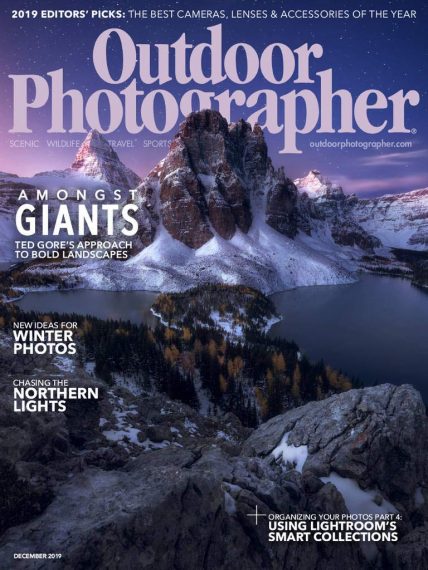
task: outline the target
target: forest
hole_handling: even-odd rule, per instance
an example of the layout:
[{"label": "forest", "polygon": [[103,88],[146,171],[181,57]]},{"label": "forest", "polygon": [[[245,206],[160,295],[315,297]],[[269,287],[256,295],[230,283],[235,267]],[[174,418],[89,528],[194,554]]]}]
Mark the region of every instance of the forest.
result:
[{"label": "forest", "polygon": [[164,323],[171,327],[190,327],[201,326],[225,328],[234,332],[241,332],[242,336],[250,335],[254,331],[265,330],[270,320],[279,320],[275,307],[272,301],[260,292],[250,287],[241,285],[205,284],[180,293],[163,293],[159,294],[153,306],[153,312],[159,316]]},{"label": "forest", "polygon": [[[153,329],[144,324],[134,324],[128,321],[102,320],[94,317],[71,314],[24,312],[12,303],[0,303],[0,329],[10,335],[13,321],[74,321],[79,324],[74,338],[77,345],[77,362],[83,372],[86,363],[93,363],[96,376],[107,384],[112,385],[118,376],[129,378],[145,392],[157,391],[200,410],[204,399],[207,406],[205,413],[214,414],[233,412],[244,425],[252,427],[278,414],[312,400],[320,400],[332,394],[350,389],[353,384],[349,378],[322,362],[312,363],[300,353],[297,345],[282,338],[271,338],[255,327],[245,328],[245,334],[241,339],[232,338],[218,327],[197,324],[192,327],[188,310],[184,322],[178,325],[176,317],[174,327],[160,323]],[[248,296],[247,305],[257,317],[261,318],[259,302],[263,305],[263,296],[245,288],[245,292]],[[226,286],[218,286],[210,298],[224,299]],[[166,296],[161,295],[155,306],[165,312]],[[176,305],[170,315],[178,314]],[[200,300],[194,305],[200,307]],[[179,294],[180,299],[186,298]]]}]

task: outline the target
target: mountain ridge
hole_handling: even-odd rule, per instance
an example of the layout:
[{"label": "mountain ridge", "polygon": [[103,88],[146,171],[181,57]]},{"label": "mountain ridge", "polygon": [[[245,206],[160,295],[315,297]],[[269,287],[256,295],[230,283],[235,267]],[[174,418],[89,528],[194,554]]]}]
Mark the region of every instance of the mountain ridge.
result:
[{"label": "mountain ridge", "polygon": [[[368,200],[345,194],[341,186],[331,182],[314,168],[304,177],[292,181],[281,167],[277,169],[272,164],[262,130],[257,124],[253,128],[243,120],[229,124],[217,111],[202,111],[188,115],[174,138],[168,153],[142,180],[125,166],[104,137],[94,130],[89,133],[79,150],[71,168],[60,172],[61,185],[78,182],[93,188],[97,185],[112,187],[112,181],[120,180],[124,189],[138,182],[134,200],[138,207],[136,217],[139,227],[133,241],[131,256],[127,261],[113,261],[55,264],[55,270],[67,275],[80,267],[79,275],[85,287],[117,289],[182,290],[198,284],[218,281],[231,284],[247,284],[268,293],[298,286],[343,283],[355,281],[355,271],[367,268],[367,258],[377,258],[394,267],[398,263],[389,248],[425,249],[428,242],[428,189]],[[51,173],[41,173],[31,179],[3,178],[2,184],[53,182],[57,178]],[[51,271],[41,263],[33,271]]]},{"label": "mountain ridge", "polygon": [[141,178],[129,168],[123,164],[116,152],[104,137],[97,130],[91,129],[79,149],[71,166],[71,170],[82,173],[96,179],[104,180],[113,186],[122,189],[129,189],[134,188],[141,182]]},{"label": "mountain ridge", "polygon": [[326,177],[322,176],[318,170],[311,170],[306,177],[294,180],[294,182],[304,203],[306,194],[310,199],[312,204],[312,215],[313,219],[322,218],[330,221],[334,232],[335,216],[340,218],[339,222],[345,220],[352,226],[359,225],[363,239],[358,245],[366,249],[372,249],[381,245],[388,247],[394,247],[423,250],[428,248],[428,187],[398,194],[388,194],[372,198],[360,198],[353,194],[345,194],[341,186],[333,183]]}]

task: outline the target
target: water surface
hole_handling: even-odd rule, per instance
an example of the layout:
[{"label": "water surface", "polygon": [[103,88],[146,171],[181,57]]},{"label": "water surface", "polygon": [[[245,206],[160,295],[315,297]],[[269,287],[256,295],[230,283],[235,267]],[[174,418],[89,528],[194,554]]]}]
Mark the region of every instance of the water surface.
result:
[{"label": "water surface", "polygon": [[92,316],[102,319],[128,320],[137,324],[144,322],[153,327],[158,320],[149,310],[158,294],[153,292],[143,291],[118,292],[114,291],[103,291],[80,289],[65,291],[49,291],[29,293],[16,303],[24,310],[32,310],[44,312],[73,313]]},{"label": "water surface", "polygon": [[390,382],[395,384],[410,383],[416,386],[428,402],[428,292],[415,287],[407,280],[389,277],[362,275],[357,283],[337,286],[307,287],[279,293],[271,296],[278,310],[283,316],[283,320],[272,327],[271,334],[295,340],[303,352],[312,360],[321,359],[352,376],[357,376],[367,385],[377,383]]},{"label": "water surface", "polygon": [[[366,385],[387,382],[398,384],[411,383],[419,389],[428,403],[428,293],[412,286],[409,281],[396,278],[362,275],[359,281],[353,284],[333,286],[305,287],[276,294],[271,297],[284,320],[272,326],[271,334],[296,341],[302,351],[312,360],[322,360],[352,376],[360,378]],[[27,294],[18,304],[25,310],[50,311],[87,314],[104,319],[108,318],[128,320],[135,323],[143,322],[154,326],[156,319],[149,310],[157,294],[152,292],[136,291],[124,292],[96,291],[79,289],[65,292],[53,291]]]}]

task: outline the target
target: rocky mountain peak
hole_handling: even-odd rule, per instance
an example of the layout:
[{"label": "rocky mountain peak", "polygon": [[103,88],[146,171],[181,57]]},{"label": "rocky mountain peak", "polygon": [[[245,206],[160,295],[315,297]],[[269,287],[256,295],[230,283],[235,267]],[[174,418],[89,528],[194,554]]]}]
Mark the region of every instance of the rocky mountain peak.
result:
[{"label": "rocky mountain peak", "polygon": [[195,132],[204,133],[218,134],[226,136],[228,132],[228,124],[226,120],[219,112],[212,110],[203,110],[203,111],[191,113],[180,126],[179,132],[175,137],[182,137],[186,138],[194,136]]},{"label": "rocky mountain peak", "polygon": [[125,189],[135,188],[141,181],[140,177],[130,169],[123,164],[115,151],[104,136],[94,129],[89,132],[77,153],[74,161],[72,165],[72,170],[80,172],[97,179],[104,180],[116,188]]},{"label": "rocky mountain peak", "polygon": [[311,198],[319,198],[323,197],[332,198],[340,198],[344,197],[342,187],[331,182],[328,178],[321,175],[320,170],[312,169],[305,177],[296,179],[294,182],[300,193],[306,193]]},{"label": "rocky mountain peak", "polygon": [[[201,247],[216,234],[225,239],[231,239],[237,230],[247,234],[254,220],[253,202],[261,204],[260,196],[271,196],[275,190],[275,205],[267,223],[280,226],[279,231],[288,231],[287,223],[290,217],[290,208],[284,197],[289,194],[288,183],[283,175],[273,169],[262,130],[259,126],[253,127],[243,120],[230,124],[217,111],[205,110],[190,114],[182,124],[171,145],[168,155],[148,176],[140,188],[143,194],[158,187],[159,210],[163,224],[172,237],[195,249]],[[287,211],[284,218],[281,210],[285,207]]]},{"label": "rocky mountain peak", "polygon": [[359,200],[354,196],[345,195],[341,186],[333,183],[317,170],[312,169],[305,177],[294,180],[299,193],[298,207],[299,211],[299,228],[310,236],[313,230],[320,230],[320,226],[328,229],[334,242],[341,246],[357,247],[372,254],[374,249],[382,245],[380,240],[365,229],[357,220],[355,216],[355,210]]},{"label": "rocky mountain peak", "polygon": [[98,151],[102,150],[104,152],[109,152],[111,148],[109,143],[105,137],[95,129],[91,129],[88,133],[82,145],[82,146],[92,149],[90,150]]}]

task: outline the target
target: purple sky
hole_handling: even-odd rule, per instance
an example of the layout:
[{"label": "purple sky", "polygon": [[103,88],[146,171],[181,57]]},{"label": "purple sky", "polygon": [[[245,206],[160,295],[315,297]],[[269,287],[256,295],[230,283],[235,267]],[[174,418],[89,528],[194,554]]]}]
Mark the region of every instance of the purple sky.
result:
[{"label": "purple sky", "polygon": [[[316,65],[315,71],[333,67],[335,89],[345,88],[356,94],[368,88],[379,88],[388,95],[400,89],[417,89],[422,97],[420,105],[408,112],[408,126],[417,130],[417,134],[368,136],[360,132],[355,135],[347,135],[350,140],[380,140],[412,142],[412,147],[385,149],[318,149],[310,147],[310,141],[325,140],[326,135],[311,134],[299,139],[302,155],[283,155],[278,153],[282,143],[281,135],[266,135],[274,165],[284,165],[288,175],[293,178],[305,175],[313,167],[343,185],[345,191],[367,196],[401,192],[428,186],[428,136],[427,81],[428,43],[426,39],[428,12],[426,2],[418,0],[408,7],[417,9],[416,19],[362,21],[348,20],[257,20],[253,21],[233,20],[164,20],[155,22],[135,20],[108,21],[28,20],[10,19],[10,12],[17,4],[10,0],[2,3],[2,33],[0,39],[0,64],[2,68],[0,83],[0,170],[26,175],[45,170],[66,168],[70,165],[76,152],[75,148],[46,148],[45,139],[83,140],[84,135],[46,135],[49,112],[45,110],[35,112],[30,119],[35,135],[15,136],[8,133],[12,122],[12,83],[7,74],[32,73],[42,74],[64,67],[66,88],[77,88],[87,95],[105,86],[97,76],[92,64],[92,50],[95,39],[105,29],[116,26],[124,29],[137,41],[145,43],[171,43],[185,31],[190,42],[197,43],[208,40],[207,26],[223,22],[224,41],[225,47],[242,40],[250,43],[259,51],[274,41],[285,43],[294,49],[304,43],[321,43],[324,48],[324,56]],[[166,153],[165,149],[144,148],[144,140],[158,138],[149,132],[131,136],[122,129],[106,138],[132,140],[133,148],[118,150],[121,160],[143,177]],[[147,8],[213,8],[217,7],[270,9],[279,8],[321,8],[316,0],[280,2],[261,0],[252,2],[237,0],[214,3],[204,1],[156,2],[149,0],[143,4]],[[38,3],[22,1],[19,8],[70,8],[70,4],[62,1],[42,0]],[[323,7],[333,9],[373,7],[373,2],[343,2],[327,0]],[[40,139],[40,148],[26,149],[10,147],[10,140]],[[258,89],[273,88],[259,77],[243,89],[249,93]],[[135,8],[135,3],[125,0],[118,2],[105,0],[104,8]],[[381,1],[374,7],[392,9],[403,8],[403,2],[398,0]],[[88,8],[88,3],[76,0],[71,8]],[[277,86],[277,92],[282,94],[293,88],[288,85]],[[343,135],[329,135],[329,140],[343,140]],[[222,91],[229,86],[223,84],[214,89]],[[180,86],[173,94],[180,95],[184,88]],[[159,138],[166,139],[173,137],[172,132]],[[175,86],[169,83],[167,88],[173,92]],[[241,118],[237,113],[233,120]]]}]

